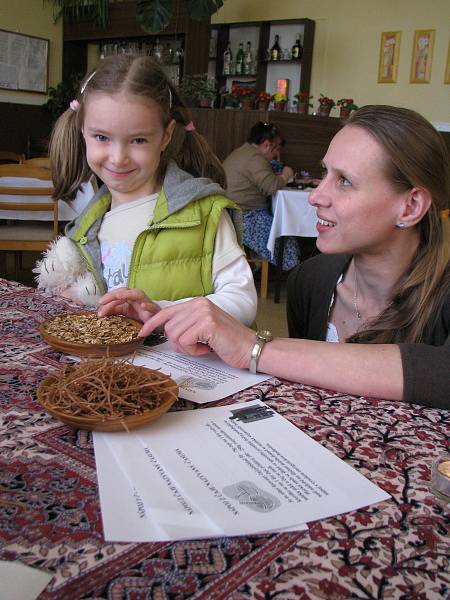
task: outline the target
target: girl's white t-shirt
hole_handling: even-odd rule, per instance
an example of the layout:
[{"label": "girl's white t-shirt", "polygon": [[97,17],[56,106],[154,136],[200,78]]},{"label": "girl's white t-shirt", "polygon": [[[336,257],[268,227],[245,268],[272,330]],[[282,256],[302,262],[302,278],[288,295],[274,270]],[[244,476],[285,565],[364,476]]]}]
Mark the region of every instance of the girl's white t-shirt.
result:
[{"label": "girl's white t-shirt", "polygon": [[[234,227],[229,214],[223,210],[216,235],[212,268],[213,292],[208,297],[224,310],[244,323],[251,324],[255,318],[257,299],[252,273],[242,249],[238,244]],[[146,229],[153,216],[158,194],[152,195],[114,207],[104,215],[98,235],[100,244],[103,273],[109,291],[127,286],[129,268],[134,244],[139,234]],[[159,306],[164,307],[187,299],[177,301],[158,301]]]}]

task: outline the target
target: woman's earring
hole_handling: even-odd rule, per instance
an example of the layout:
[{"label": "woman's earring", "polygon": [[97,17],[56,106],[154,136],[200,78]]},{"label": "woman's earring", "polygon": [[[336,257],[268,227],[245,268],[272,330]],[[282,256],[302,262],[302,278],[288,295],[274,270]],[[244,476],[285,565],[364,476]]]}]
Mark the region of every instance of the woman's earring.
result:
[{"label": "woman's earring", "polygon": [[406,227],[405,224],[406,223],[400,222],[396,225],[397,228],[404,229]]}]

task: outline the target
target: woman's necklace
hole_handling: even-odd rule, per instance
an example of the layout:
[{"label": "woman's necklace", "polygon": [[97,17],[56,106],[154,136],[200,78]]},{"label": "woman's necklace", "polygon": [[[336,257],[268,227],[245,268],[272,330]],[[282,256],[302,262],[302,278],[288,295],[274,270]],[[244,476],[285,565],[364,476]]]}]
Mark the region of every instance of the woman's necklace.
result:
[{"label": "woman's necklace", "polygon": [[358,307],[357,300],[358,296],[358,292],[357,275],[356,267],[354,265],[354,287],[353,298],[353,302],[355,313],[356,316],[358,320],[362,320],[362,316]]}]

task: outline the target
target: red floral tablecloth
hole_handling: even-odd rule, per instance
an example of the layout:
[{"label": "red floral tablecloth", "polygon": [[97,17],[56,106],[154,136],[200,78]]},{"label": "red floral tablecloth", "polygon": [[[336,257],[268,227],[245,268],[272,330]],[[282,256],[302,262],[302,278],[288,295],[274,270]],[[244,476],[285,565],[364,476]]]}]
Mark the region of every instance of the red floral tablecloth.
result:
[{"label": "red floral tablecloth", "polygon": [[[36,385],[65,358],[42,342],[36,327],[41,320],[67,309],[68,304],[21,285],[0,280],[1,363],[0,367],[0,559],[18,560],[51,573],[55,576],[39,600],[114,599],[260,599],[408,599],[450,598],[448,507],[430,491],[430,471],[433,460],[445,450],[449,432],[449,413],[443,411],[381,400],[359,398],[274,379],[220,402],[261,399],[304,431],[392,495],[392,500],[312,524],[308,532],[277,534],[170,543],[129,544],[104,542],[93,451],[89,434],[64,427],[44,412],[36,400]],[[176,408],[189,408],[181,401]]]}]

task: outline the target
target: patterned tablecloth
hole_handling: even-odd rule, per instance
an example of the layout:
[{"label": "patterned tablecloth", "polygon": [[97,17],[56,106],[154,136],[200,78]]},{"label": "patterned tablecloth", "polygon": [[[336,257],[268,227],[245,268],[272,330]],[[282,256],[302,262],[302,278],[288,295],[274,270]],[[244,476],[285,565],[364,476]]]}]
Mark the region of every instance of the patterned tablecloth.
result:
[{"label": "patterned tablecloth", "polygon": [[[391,500],[350,513],[310,524],[309,532],[247,536],[208,540],[142,544],[104,543],[93,451],[89,434],[64,427],[47,414],[36,401],[36,387],[42,379],[65,359],[42,342],[36,327],[42,319],[67,309],[67,304],[20,285],[0,280],[1,357],[0,373],[0,559],[16,560],[50,572],[55,576],[39,600],[74,600],[83,598],[134,599],[274,599],[430,599],[450,597],[448,518],[445,504],[430,492],[430,471],[433,460],[443,452],[449,434],[449,412],[375,399],[359,398],[274,379],[220,402],[261,399],[357,470],[391,494]],[[177,409],[191,408],[179,402]]]}]

